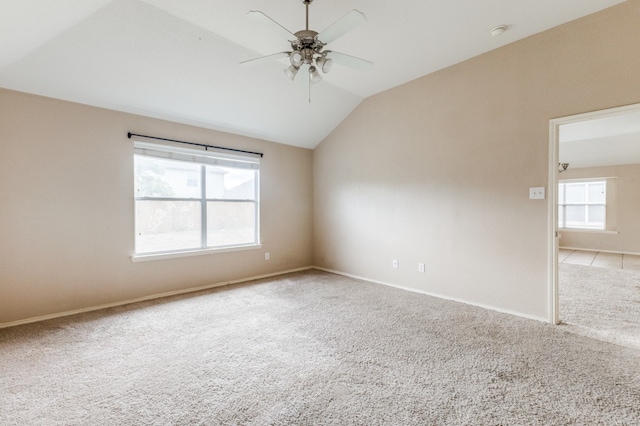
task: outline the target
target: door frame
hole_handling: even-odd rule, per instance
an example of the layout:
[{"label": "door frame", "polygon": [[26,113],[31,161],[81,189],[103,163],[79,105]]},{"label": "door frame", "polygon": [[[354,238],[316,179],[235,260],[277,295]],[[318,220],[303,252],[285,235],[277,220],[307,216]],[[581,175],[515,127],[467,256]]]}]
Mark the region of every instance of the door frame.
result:
[{"label": "door frame", "polygon": [[640,113],[640,103],[634,104],[551,119],[549,123],[549,166],[548,197],[548,237],[549,267],[548,294],[549,298],[548,305],[548,318],[550,323],[556,325],[560,323],[558,260],[559,241],[560,237],[558,226],[558,210],[557,206],[558,198],[557,190],[558,186],[559,140],[559,130],[561,125],[574,123],[622,115],[632,112]]}]

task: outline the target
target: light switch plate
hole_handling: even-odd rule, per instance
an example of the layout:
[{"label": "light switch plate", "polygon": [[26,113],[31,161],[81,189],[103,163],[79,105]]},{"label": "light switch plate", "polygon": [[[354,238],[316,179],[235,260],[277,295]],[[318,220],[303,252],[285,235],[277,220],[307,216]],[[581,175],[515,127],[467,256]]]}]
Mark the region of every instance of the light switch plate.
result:
[{"label": "light switch plate", "polygon": [[531,187],[530,190],[529,195],[529,199],[545,199],[545,187]]}]

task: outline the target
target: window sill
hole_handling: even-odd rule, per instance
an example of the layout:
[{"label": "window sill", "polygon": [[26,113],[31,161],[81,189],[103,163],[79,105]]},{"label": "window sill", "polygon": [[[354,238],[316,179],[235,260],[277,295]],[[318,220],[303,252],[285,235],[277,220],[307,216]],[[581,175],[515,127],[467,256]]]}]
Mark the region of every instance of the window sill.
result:
[{"label": "window sill", "polygon": [[558,231],[561,233],[567,232],[570,233],[584,233],[605,234],[619,234],[619,231],[611,230],[599,230],[587,229],[567,228],[560,228]]},{"label": "window sill", "polygon": [[138,254],[131,256],[131,262],[141,262],[166,259],[197,256],[240,251],[251,250],[262,248],[262,244],[250,244],[252,245],[247,245],[224,248],[216,248],[192,250],[186,251],[143,254]]}]

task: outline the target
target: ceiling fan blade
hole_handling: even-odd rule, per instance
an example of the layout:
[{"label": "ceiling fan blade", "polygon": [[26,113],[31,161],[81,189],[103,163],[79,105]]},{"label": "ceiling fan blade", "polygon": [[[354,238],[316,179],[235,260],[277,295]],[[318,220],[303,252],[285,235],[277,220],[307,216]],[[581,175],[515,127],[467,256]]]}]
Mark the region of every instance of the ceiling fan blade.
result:
[{"label": "ceiling fan blade", "polygon": [[366,22],[366,18],[364,14],[354,9],[349,12],[318,34],[316,38],[324,44],[327,44],[337,39]]},{"label": "ceiling fan blade", "polygon": [[287,29],[271,18],[262,12],[258,11],[248,11],[247,16],[251,18],[256,22],[260,23],[267,28],[274,32],[280,37],[290,41],[296,39],[296,36]]},{"label": "ceiling fan blade", "polygon": [[336,63],[347,66],[352,68],[366,71],[367,70],[371,69],[374,63],[370,61],[345,54],[339,52],[331,51],[327,51],[327,57],[332,59]]},{"label": "ceiling fan blade", "polygon": [[240,62],[240,65],[245,66],[252,66],[261,64],[261,63],[281,58],[285,58],[289,56],[290,52],[281,52],[273,54],[252,59],[246,61]]}]

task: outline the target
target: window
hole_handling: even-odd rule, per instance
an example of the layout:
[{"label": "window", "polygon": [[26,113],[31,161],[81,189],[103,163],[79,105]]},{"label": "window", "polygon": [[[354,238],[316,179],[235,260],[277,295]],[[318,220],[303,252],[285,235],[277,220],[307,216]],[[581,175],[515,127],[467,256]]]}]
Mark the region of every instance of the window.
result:
[{"label": "window", "polygon": [[259,162],[258,158],[222,154],[201,150],[187,149],[153,143],[135,142],[134,149],[135,203],[135,254],[168,253],[187,251],[244,247],[259,244]]},{"label": "window", "polygon": [[558,198],[559,202],[558,214],[559,218],[559,228],[570,228],[583,229],[604,230],[606,226],[606,180],[577,180],[575,181],[561,181],[559,184]]}]

